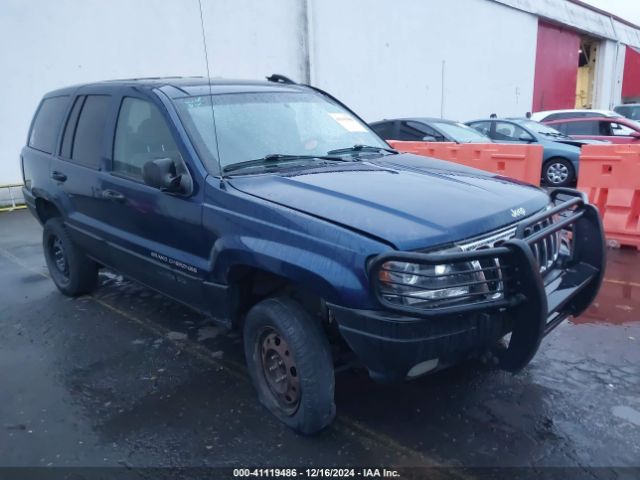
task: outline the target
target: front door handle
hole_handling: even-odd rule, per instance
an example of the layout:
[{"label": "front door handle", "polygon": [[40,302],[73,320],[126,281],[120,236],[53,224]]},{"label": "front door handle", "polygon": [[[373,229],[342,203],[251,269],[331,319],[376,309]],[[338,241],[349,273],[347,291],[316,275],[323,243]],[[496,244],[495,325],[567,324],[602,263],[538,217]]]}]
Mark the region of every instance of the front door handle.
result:
[{"label": "front door handle", "polygon": [[126,200],[126,197],[121,193],[114,190],[108,190],[103,190],[102,193],[102,197],[109,200],[117,202],[122,203]]},{"label": "front door handle", "polygon": [[60,182],[64,182],[67,180],[67,176],[63,173],[58,171],[52,171],[51,176],[51,178],[55,180]]}]

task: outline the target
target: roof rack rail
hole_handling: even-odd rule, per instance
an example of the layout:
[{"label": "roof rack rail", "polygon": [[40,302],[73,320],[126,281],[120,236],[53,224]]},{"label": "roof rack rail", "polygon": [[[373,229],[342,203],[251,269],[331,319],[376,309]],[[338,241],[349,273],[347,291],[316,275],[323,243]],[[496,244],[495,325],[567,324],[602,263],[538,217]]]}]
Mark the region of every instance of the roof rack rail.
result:
[{"label": "roof rack rail", "polygon": [[271,82],[287,84],[296,84],[296,82],[295,82],[289,78],[283,75],[277,74],[273,74],[270,76],[266,77],[267,80]]}]

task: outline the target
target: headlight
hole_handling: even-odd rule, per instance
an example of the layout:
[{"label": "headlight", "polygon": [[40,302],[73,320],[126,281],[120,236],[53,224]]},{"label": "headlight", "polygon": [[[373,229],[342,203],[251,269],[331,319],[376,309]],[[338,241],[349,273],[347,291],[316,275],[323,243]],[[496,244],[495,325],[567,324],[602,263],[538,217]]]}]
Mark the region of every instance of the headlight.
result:
[{"label": "headlight", "polygon": [[482,283],[483,277],[472,264],[468,262],[452,264],[432,265],[425,265],[396,261],[389,261],[382,264],[378,274],[381,288],[381,293],[387,301],[405,305],[414,305],[426,303],[437,304],[447,303],[468,299],[476,294],[487,290],[486,284]]}]

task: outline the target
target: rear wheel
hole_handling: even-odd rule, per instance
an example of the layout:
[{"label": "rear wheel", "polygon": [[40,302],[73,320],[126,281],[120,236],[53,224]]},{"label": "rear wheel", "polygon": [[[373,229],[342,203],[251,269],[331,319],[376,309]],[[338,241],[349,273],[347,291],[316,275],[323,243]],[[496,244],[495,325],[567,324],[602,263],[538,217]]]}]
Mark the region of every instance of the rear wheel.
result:
[{"label": "rear wheel", "polygon": [[549,160],[544,164],[543,173],[543,177],[546,184],[553,187],[563,187],[572,184],[575,180],[575,175],[573,166],[571,162],[564,158],[557,157]]},{"label": "rear wheel", "polygon": [[321,326],[297,302],[285,297],[266,299],[253,307],[247,316],[244,328],[244,345],[248,370],[261,402],[281,421],[298,432],[309,435],[316,433],[331,423],[335,415],[334,392],[334,370],[328,342]]},{"label": "rear wheel", "polygon": [[63,294],[74,297],[91,292],[98,285],[98,265],[86,256],[69,237],[62,221],[58,216],[48,220],[45,224],[43,232],[43,246],[46,263],[52,279],[57,287]]}]

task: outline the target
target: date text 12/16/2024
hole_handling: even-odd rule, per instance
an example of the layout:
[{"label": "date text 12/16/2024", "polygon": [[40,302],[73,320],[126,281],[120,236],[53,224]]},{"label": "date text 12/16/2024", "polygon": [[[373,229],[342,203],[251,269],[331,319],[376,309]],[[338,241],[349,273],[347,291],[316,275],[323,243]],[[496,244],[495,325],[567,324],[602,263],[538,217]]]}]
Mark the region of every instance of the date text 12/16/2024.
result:
[{"label": "date text 12/16/2024", "polygon": [[296,468],[242,468],[233,470],[234,478],[247,478],[251,477],[274,478],[278,477],[303,478],[397,478],[401,476],[397,470],[381,468],[306,468],[302,469]]}]

